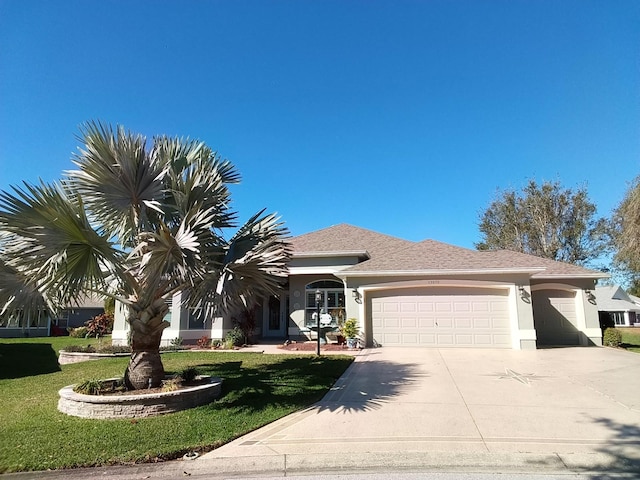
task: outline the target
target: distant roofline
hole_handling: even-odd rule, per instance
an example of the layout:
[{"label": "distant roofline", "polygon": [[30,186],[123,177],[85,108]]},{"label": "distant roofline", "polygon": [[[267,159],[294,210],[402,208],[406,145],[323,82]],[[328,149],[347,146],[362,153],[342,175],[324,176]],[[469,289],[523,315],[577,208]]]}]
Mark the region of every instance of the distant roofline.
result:
[{"label": "distant roofline", "polygon": [[546,270],[540,267],[524,267],[522,268],[499,268],[477,269],[436,269],[414,270],[384,271],[385,270],[375,271],[363,271],[348,269],[334,274],[339,277],[345,276],[411,276],[434,275],[450,275],[471,274],[475,275],[490,274],[534,274]]},{"label": "distant roofline", "polygon": [[371,258],[367,250],[344,250],[342,251],[320,251],[298,252],[293,252],[291,256],[294,258],[307,258],[330,257],[348,257],[355,256],[359,258],[363,258],[367,259]]}]

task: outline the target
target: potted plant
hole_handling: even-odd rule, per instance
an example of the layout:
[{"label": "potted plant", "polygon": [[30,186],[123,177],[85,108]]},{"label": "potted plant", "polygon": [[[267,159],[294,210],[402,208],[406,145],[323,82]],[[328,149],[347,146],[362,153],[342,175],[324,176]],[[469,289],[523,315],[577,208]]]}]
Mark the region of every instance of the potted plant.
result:
[{"label": "potted plant", "polygon": [[358,323],[355,318],[350,318],[345,321],[341,328],[342,333],[346,340],[348,348],[355,348],[357,343],[357,337],[359,333]]}]

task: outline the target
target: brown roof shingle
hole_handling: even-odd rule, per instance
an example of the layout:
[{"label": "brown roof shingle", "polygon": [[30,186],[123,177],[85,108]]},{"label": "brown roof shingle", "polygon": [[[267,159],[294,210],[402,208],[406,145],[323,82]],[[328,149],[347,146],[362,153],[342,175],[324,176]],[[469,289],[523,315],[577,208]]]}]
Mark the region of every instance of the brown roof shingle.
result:
[{"label": "brown roof shingle", "polygon": [[541,278],[557,276],[594,277],[607,277],[602,273],[571,264],[506,250],[492,251],[476,251],[432,240],[417,242],[405,240],[346,224],[341,224],[292,238],[294,256],[315,253],[339,254],[341,252],[368,251],[370,258],[345,270],[351,273],[380,273],[401,272],[414,273],[439,271],[444,273],[459,271],[515,270],[529,272],[533,278]]}]

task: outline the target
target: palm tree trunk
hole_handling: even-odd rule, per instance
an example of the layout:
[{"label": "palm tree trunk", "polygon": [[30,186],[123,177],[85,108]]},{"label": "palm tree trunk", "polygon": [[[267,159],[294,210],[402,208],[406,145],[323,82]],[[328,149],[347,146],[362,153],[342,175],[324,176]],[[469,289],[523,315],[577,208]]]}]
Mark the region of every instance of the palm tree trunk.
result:
[{"label": "palm tree trunk", "polygon": [[129,310],[135,313],[128,319],[131,329],[131,345],[132,351],[129,363],[125,372],[125,386],[131,390],[160,387],[165,374],[159,350],[163,330],[170,325],[163,319],[168,310],[165,302],[161,299],[142,311]]},{"label": "palm tree trunk", "polygon": [[125,385],[128,389],[133,390],[159,387],[165,375],[164,369],[160,355],[159,348],[162,332],[160,331],[156,339],[152,339],[146,336],[142,342],[135,340],[135,333],[132,334],[132,351],[129,363],[125,373]]}]

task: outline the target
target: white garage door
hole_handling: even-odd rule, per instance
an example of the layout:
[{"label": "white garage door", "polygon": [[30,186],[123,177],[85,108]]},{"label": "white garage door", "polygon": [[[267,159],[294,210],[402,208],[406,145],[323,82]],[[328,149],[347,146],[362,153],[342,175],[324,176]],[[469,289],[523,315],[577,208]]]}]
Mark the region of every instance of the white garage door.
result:
[{"label": "white garage door", "polygon": [[508,300],[508,291],[499,289],[433,289],[429,290],[418,290],[377,292],[372,295],[370,303],[372,336],[380,345],[395,346],[399,345],[412,346],[512,348]]},{"label": "white garage door", "polygon": [[570,291],[548,290],[537,290],[532,293],[534,321],[538,345],[579,345],[581,336],[577,326],[577,319],[575,293]]}]

